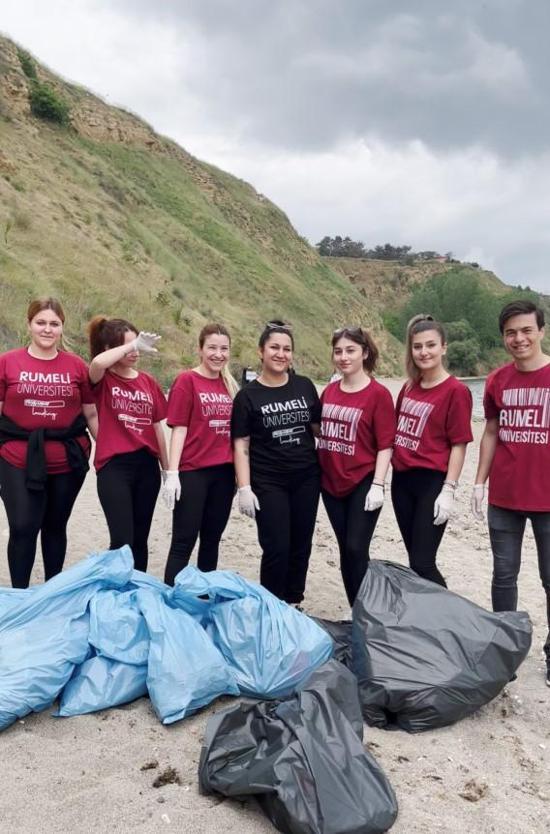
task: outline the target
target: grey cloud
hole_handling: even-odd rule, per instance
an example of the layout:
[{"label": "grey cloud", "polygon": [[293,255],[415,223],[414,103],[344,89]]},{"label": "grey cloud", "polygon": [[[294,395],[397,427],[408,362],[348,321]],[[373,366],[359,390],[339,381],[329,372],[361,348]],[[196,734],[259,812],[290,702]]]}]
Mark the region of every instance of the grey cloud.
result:
[{"label": "grey cloud", "polygon": [[550,26],[550,4],[545,0],[460,0],[445,5],[438,0],[394,0],[389,4],[380,0],[321,0],[315,3],[296,0],[196,0],[153,5],[143,0],[110,0],[109,5],[128,15],[160,21],[180,32],[201,55],[200,70],[188,72],[181,82],[191,95],[208,101],[207,118],[210,129],[227,127],[249,141],[285,148],[323,149],[351,137],[375,137],[391,143],[419,139],[432,147],[442,149],[478,144],[508,155],[522,155],[547,148],[550,122],[550,93],[547,81],[550,70],[550,53],[545,42]]}]

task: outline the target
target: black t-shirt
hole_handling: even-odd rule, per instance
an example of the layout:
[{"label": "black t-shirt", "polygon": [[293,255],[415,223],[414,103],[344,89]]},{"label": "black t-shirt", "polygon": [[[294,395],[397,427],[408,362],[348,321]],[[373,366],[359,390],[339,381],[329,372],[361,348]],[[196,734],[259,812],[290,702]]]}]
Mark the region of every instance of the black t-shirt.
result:
[{"label": "black t-shirt", "polygon": [[255,380],[238,392],[234,400],[231,425],[232,439],[250,437],[250,453],[251,479],[255,480],[272,475],[285,475],[317,466],[315,442],[311,427],[311,423],[321,423],[321,404],[315,387],[310,379],[291,373],[286,385],[277,387],[266,386]]}]

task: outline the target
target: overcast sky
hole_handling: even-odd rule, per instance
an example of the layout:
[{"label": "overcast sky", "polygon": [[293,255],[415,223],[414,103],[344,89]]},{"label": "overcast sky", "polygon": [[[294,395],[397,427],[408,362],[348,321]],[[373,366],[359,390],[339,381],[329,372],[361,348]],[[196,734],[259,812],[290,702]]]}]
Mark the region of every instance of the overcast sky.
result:
[{"label": "overcast sky", "polygon": [[453,253],[461,259],[478,261],[508,283],[527,285],[550,293],[550,0],[160,0],[1,0],[0,30],[20,43],[54,71],[93,90],[111,103],[128,107],[197,156],[247,180],[286,211],[298,231],[314,243],[326,235],[348,235],[370,246],[384,242]]}]

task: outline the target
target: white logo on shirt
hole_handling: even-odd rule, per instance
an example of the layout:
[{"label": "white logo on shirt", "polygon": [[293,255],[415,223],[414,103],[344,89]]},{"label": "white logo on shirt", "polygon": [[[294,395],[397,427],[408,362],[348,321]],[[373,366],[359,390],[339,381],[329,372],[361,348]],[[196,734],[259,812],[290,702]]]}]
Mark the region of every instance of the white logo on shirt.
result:
[{"label": "white logo on shirt", "polygon": [[550,423],[550,388],[542,387],[531,387],[529,388],[516,388],[503,390],[502,397],[503,405],[499,413],[499,438],[502,442],[523,443],[529,443],[543,445],[548,443]]}]

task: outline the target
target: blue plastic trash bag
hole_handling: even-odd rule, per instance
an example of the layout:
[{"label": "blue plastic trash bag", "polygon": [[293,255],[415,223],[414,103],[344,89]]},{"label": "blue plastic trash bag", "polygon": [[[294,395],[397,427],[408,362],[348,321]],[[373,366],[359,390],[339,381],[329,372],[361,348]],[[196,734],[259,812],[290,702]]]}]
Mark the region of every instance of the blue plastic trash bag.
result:
[{"label": "blue plastic trash bag", "polygon": [[419,576],[405,566],[372,559],[354,604],[352,636],[353,670],[358,679],[364,719],[371,725],[417,732],[450,724],[469,715],[496,696],[509,681],[528,653],[533,630],[526,612],[489,612],[469,600]]},{"label": "blue plastic trash bag", "polygon": [[90,629],[89,642],[102,656],[128,664],[146,665],[149,652],[149,632],[143,616],[137,605],[136,599],[137,591],[121,591],[111,590],[97,593],[90,602]]},{"label": "blue plastic trash bag", "polygon": [[[228,571],[215,571],[203,573],[193,566],[188,566],[177,575],[172,600],[177,605],[184,608],[191,598],[191,613],[198,602],[209,610],[206,627],[215,644],[234,672],[241,693],[263,698],[279,698],[290,694],[300,687],[317,667],[332,657],[333,643],[329,635],[310,618],[277,598],[263,587]],[[195,598],[200,595],[208,595],[209,603]]]},{"label": "blue plastic trash bag", "polygon": [[59,708],[56,715],[64,717],[73,716],[93,712],[127,703],[146,695],[148,690],[146,685],[147,665],[138,666],[123,663],[98,655],[90,658],[77,668],[61,694]]},{"label": "blue plastic trash bag", "polygon": [[23,593],[16,591],[17,603],[0,612],[0,729],[4,729],[16,720],[33,711],[39,711],[51,705],[73,673],[74,667],[86,659],[89,652],[88,636],[89,626],[88,603],[95,593],[106,588],[122,587],[129,581],[133,566],[133,558],[129,547],[91,556],[41,585],[28,589]]},{"label": "blue plastic trash bag", "polygon": [[146,621],[150,639],[148,662],[147,686],[154,709],[162,723],[169,724],[188,716],[223,694],[237,695],[239,691],[233,673],[200,624],[184,611],[168,606],[161,596],[149,590],[139,590],[137,594],[138,605]]}]

